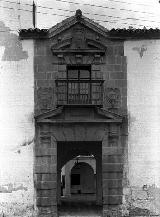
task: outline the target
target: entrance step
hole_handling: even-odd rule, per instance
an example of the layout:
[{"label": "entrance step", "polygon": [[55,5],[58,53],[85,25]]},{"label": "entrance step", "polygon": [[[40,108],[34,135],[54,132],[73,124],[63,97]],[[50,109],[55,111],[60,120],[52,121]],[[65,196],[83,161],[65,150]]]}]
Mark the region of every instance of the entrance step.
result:
[{"label": "entrance step", "polygon": [[102,215],[102,206],[98,206],[94,204],[87,202],[88,203],[80,202],[76,203],[76,202],[73,203],[69,202],[65,202],[67,203],[62,203],[62,205],[58,207],[58,213],[60,217],[71,217],[69,216],[80,217],[84,216],[93,217],[101,217]]}]

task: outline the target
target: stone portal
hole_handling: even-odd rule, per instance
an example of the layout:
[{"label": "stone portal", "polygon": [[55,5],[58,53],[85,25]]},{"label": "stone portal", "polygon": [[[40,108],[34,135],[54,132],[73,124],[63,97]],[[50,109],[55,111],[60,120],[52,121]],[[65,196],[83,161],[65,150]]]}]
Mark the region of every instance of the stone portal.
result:
[{"label": "stone portal", "polygon": [[[122,203],[123,190],[122,185],[123,175],[124,149],[122,145],[122,119],[121,117],[110,112],[103,111],[102,109],[97,109],[94,107],[88,107],[85,112],[90,115],[87,120],[84,111],[77,107],[72,110],[69,108],[64,106],[53,111],[38,116],[36,120],[37,126],[37,133],[35,149],[35,154],[36,158],[35,163],[35,182],[37,197],[37,205],[39,213],[39,216],[43,216],[47,209],[48,216],[57,216],[57,205],[62,204],[61,195],[61,169],[68,161],[80,155],[93,155],[96,160],[96,181],[95,204],[103,206],[103,212],[105,216],[108,211],[108,206],[113,205],[118,205]],[[94,184],[89,186],[88,184],[87,177],[83,173],[83,186],[76,189],[78,194],[87,193],[94,189]],[[90,171],[93,169],[88,168],[88,173],[94,180],[94,171]],[[76,166],[71,170],[71,175],[76,175],[77,171]],[[83,171],[87,169],[85,163],[78,166],[84,166]],[[73,178],[78,182],[78,176]],[[77,115],[81,117],[78,121],[77,119]],[[81,114],[83,111],[83,117]]]}]

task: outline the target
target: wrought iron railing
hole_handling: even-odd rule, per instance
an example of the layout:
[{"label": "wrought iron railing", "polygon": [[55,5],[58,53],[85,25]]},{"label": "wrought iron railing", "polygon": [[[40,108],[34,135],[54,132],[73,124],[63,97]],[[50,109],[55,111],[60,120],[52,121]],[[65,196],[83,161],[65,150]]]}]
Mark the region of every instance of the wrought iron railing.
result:
[{"label": "wrought iron railing", "polygon": [[70,105],[70,104],[74,105],[78,104],[79,105],[102,105],[103,101],[103,80],[73,80],[61,79],[57,79],[56,82],[57,100],[57,104],[60,105]]}]

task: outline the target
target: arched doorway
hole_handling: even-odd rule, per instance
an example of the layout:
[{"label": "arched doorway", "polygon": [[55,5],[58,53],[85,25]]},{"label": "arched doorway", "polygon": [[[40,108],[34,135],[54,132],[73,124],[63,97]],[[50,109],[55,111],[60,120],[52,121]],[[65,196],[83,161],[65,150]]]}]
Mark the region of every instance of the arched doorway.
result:
[{"label": "arched doorway", "polygon": [[71,160],[70,160],[62,167],[61,172],[61,199],[65,199],[69,198],[75,200],[76,198],[75,196],[81,195],[81,199],[86,199],[86,197],[92,199],[92,201],[96,201],[96,190],[97,186],[96,185],[97,180],[96,172],[97,174],[96,165],[96,160],[94,156],[92,155],[83,156],[85,155],[80,155],[78,156],[77,156]]},{"label": "arched doorway", "polygon": [[96,192],[96,174],[94,174],[94,170],[93,169],[88,163],[84,162],[79,162],[81,163],[76,163],[71,170],[70,176],[71,180],[71,195],[74,194],[78,195],[89,194],[95,194]]},{"label": "arched doorway", "polygon": [[58,151],[57,155],[58,165],[58,178],[57,182],[58,186],[61,186],[61,189],[59,187],[59,192],[61,191],[61,194],[58,194],[58,207],[60,211],[64,210],[70,210],[70,207],[75,207],[75,209],[79,209],[80,206],[82,210],[83,209],[94,209],[98,210],[101,209],[102,203],[102,170],[101,168],[102,164],[102,160],[101,156],[102,148],[101,143],[97,142],[59,142],[57,151]]}]

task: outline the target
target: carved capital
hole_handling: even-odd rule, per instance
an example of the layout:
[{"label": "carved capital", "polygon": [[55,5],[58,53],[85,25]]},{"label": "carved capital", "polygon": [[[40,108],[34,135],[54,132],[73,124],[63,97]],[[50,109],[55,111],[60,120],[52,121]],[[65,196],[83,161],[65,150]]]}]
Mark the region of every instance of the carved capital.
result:
[{"label": "carved capital", "polygon": [[60,55],[57,55],[58,60],[58,64],[65,64],[65,60],[63,54],[58,54]]},{"label": "carved capital", "polygon": [[101,55],[99,54],[95,54],[94,57],[94,63],[96,64],[100,64],[101,62]]},{"label": "carved capital", "polygon": [[83,62],[83,56],[81,55],[75,55],[76,63],[78,64],[82,64]]}]

